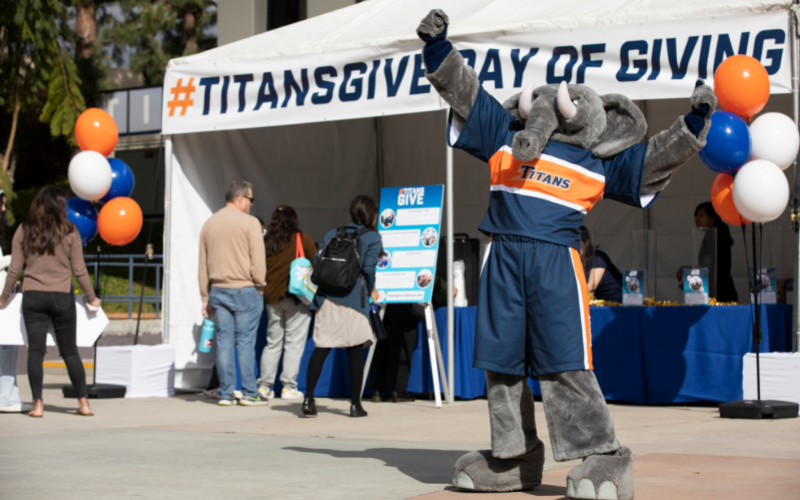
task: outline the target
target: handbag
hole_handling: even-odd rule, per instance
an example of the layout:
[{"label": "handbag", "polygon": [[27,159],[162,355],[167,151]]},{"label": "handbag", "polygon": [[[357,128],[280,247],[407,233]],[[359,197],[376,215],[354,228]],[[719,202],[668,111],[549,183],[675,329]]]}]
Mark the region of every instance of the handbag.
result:
[{"label": "handbag", "polygon": [[311,281],[311,276],[313,272],[313,268],[310,261],[306,258],[304,253],[300,233],[296,233],[296,252],[295,259],[291,262],[290,269],[289,293],[297,297],[304,305],[310,305],[315,295],[317,288]]}]

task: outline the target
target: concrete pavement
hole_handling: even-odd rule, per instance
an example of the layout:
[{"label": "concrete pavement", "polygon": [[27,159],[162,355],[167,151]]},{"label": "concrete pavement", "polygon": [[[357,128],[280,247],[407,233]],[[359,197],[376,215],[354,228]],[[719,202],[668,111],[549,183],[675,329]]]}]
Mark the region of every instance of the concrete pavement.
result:
[{"label": "concrete pavement", "polygon": [[[94,418],[72,416],[77,402],[61,398],[60,389],[67,377],[45,376],[45,418],[0,414],[0,479],[4,498],[194,498],[399,499],[421,496],[425,500],[453,499],[467,494],[447,490],[455,460],[467,451],[489,447],[490,438],[485,400],[461,402],[436,410],[428,400],[402,404],[364,402],[370,416],[361,420],[349,418],[346,400],[318,399],[319,418],[307,420],[300,415],[300,401],[273,400],[268,407],[218,407],[213,401],[194,394],[162,399],[92,400]],[[716,407],[655,407],[611,405],[619,440],[636,452],[635,469],[637,499],[696,498],[800,498],[800,420],[740,421],[719,419]],[[563,498],[566,474],[571,464],[556,464],[548,454],[544,485],[533,492],[503,495],[509,499],[532,496]],[[536,403],[536,417],[542,439],[549,448],[543,408]],[[23,399],[30,399],[26,377],[19,377]]]}]

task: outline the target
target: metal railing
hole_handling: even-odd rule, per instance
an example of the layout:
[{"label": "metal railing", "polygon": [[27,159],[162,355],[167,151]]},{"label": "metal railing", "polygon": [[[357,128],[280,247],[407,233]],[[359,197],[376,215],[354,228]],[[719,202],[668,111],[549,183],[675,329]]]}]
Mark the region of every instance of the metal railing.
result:
[{"label": "metal railing", "polygon": [[[101,270],[106,271],[112,267],[128,267],[128,295],[112,295],[102,294],[103,290],[100,290],[104,302],[113,303],[128,303],[128,319],[133,318],[133,306],[140,301],[140,293],[134,294],[134,269],[144,268],[147,255],[143,254],[110,254],[95,255],[84,255],[84,260],[88,268],[93,268],[95,291],[103,285],[99,280]],[[155,271],[155,295],[146,295],[142,297],[143,302],[155,304],[156,318],[160,318],[162,301],[161,290],[161,277],[163,269],[163,255],[157,254],[147,263],[148,271],[148,279]],[[141,270],[135,274],[141,279]],[[143,288],[146,283],[142,283]]]}]

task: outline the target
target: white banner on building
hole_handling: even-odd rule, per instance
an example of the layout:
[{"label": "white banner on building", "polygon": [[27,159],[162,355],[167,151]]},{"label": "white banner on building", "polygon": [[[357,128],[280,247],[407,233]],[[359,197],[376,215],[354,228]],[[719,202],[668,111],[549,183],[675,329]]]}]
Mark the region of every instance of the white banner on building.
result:
[{"label": "white banner on building", "polygon": [[[530,81],[543,84],[562,82],[591,85],[598,93],[621,93],[633,99],[688,98],[698,77],[713,83],[713,72],[720,62],[733,54],[745,54],[760,60],[769,73],[772,93],[791,92],[791,68],[788,12],[780,11],[757,14],[713,17],[633,25],[592,27],[570,30],[524,32],[454,40],[455,45],[478,74],[484,88],[501,101],[520,91]],[[406,42],[389,46],[371,47],[269,59],[175,66],[168,68],[164,84],[163,133],[168,134],[261,127],[440,110],[443,104],[424,76],[420,42]]]}]

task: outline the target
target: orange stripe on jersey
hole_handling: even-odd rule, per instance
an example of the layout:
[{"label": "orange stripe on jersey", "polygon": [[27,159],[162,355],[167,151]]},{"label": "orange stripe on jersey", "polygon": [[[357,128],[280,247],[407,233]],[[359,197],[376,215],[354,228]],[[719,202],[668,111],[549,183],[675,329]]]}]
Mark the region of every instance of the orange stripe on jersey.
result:
[{"label": "orange stripe on jersey", "polygon": [[556,198],[580,207],[585,211],[589,211],[597,201],[601,200],[604,190],[605,182],[584,174],[579,171],[538,157],[530,162],[521,162],[515,159],[509,151],[499,149],[489,160],[492,179],[491,183],[493,187],[502,186],[506,188],[519,189],[532,193],[537,193]]},{"label": "orange stripe on jersey", "polygon": [[588,289],[585,277],[585,274],[579,252],[573,248],[570,249],[573,265],[576,271],[576,277],[579,283],[583,309],[583,323],[585,327],[584,331],[587,362],[587,369],[593,369],[592,359],[591,338],[591,329],[589,303]]}]

